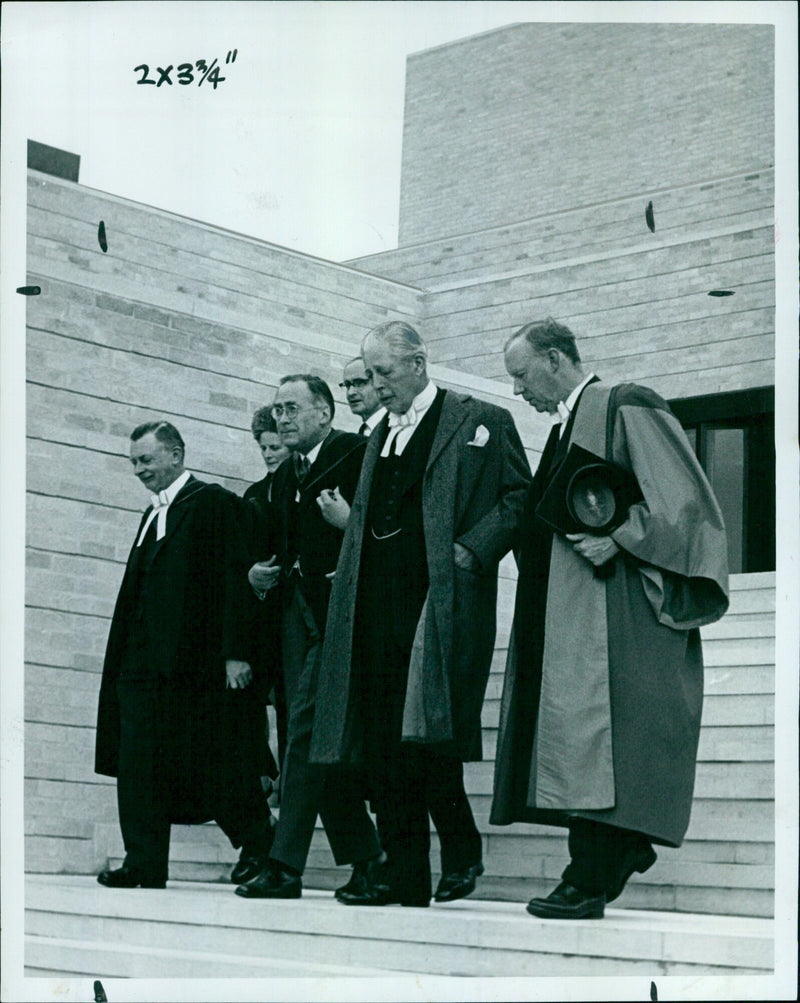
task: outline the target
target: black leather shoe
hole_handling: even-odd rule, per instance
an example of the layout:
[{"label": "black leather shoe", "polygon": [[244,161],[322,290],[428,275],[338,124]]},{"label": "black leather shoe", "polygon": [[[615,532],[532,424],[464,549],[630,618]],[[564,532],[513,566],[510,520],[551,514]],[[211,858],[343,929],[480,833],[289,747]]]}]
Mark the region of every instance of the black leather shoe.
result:
[{"label": "black leather shoe", "polygon": [[382,906],[396,904],[403,906],[422,908],[428,907],[430,903],[430,898],[401,894],[398,890],[387,884],[371,883],[361,891],[354,891],[337,896],[339,902],[345,905],[354,906]]},{"label": "black leather shoe", "polygon": [[387,886],[385,867],[386,858],[385,854],[381,854],[376,857],[365,861],[359,861],[354,864],[350,880],[343,886],[335,890],[334,896],[337,900],[353,904],[365,904],[355,900],[362,899],[369,896],[374,888]]},{"label": "black leather shoe", "polygon": [[398,904],[404,907],[427,908],[430,904],[430,898],[419,898],[402,895],[397,891],[387,886],[376,886],[363,895],[351,895],[346,898],[341,897],[337,900],[346,905],[365,906],[381,906]]},{"label": "black leather shoe", "polygon": [[477,864],[466,867],[462,870],[449,872],[441,877],[434,896],[435,902],[450,902],[468,896],[475,890],[477,877],[484,873],[484,867],[480,860]]},{"label": "black leather shoe", "polygon": [[271,815],[265,827],[260,833],[260,837],[257,841],[243,843],[238,861],[232,870],[230,879],[233,884],[243,884],[253,879],[268,865],[270,853],[275,836],[275,821]]},{"label": "black leather shoe", "polygon": [[541,918],[560,919],[577,919],[602,918],[604,914],[605,898],[603,894],[596,896],[591,896],[565,882],[561,882],[558,887],[545,898],[533,898],[527,906],[527,910],[530,914]]},{"label": "black leather shoe", "polygon": [[107,887],[116,888],[134,888],[139,887],[153,889],[163,889],[166,885],[166,879],[158,879],[137,868],[124,865],[117,869],[107,869],[100,872],[97,877],[98,883]]},{"label": "black leather shoe", "polygon": [[245,884],[241,884],[235,890],[237,895],[248,898],[299,899],[302,894],[302,882],[300,874],[293,874],[281,868],[279,864],[273,861],[268,864],[258,875]]},{"label": "black leather shoe", "polygon": [[623,861],[622,871],[619,882],[606,891],[605,897],[606,903],[613,901],[621,894],[628,880],[634,872],[644,873],[655,863],[657,856],[651,845],[629,851]]}]

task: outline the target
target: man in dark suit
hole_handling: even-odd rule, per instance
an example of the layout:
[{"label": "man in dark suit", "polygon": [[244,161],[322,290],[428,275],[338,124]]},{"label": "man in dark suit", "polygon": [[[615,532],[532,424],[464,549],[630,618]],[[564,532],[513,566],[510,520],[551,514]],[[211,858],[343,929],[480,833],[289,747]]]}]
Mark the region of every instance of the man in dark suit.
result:
[{"label": "man in dark suit", "polygon": [[435,386],[427,375],[427,350],[418,333],[406,323],[392,322],[372,330],[361,345],[366,371],[389,414],[369,440],[334,582],[320,673],[311,759],[324,763],[366,762],[388,865],[368,893],[350,898],[350,904],[429,905],[431,894],[429,814],[439,833],[444,866],[435,900],[448,901],[470,894],[483,870],[481,842],[463,786],[463,761],[481,759],[481,709],[494,646],[498,562],[513,544],[530,474],[523,447],[508,411]]},{"label": "man in dark suit", "polygon": [[362,419],[358,434],[369,436],[379,424],[386,412],[371,381],[367,376],[364,367],[363,359],[359,356],[349,361],[344,368],[342,381],[339,385],[345,392],[348,405],[353,414]]},{"label": "man in dark suit", "polygon": [[262,705],[256,695],[250,663],[250,640],[247,617],[247,551],[240,527],[241,500],[218,485],[201,482],[184,470],[184,443],[176,428],[164,420],[138,426],[131,435],[130,456],[135,474],[152,494],[152,504],[143,517],[127,563],[110,630],[99,698],[95,771],[117,777],[119,816],[126,853],[122,867],[100,872],[98,882],[109,887],[165,887],[171,823],[197,823],[215,819],[242,856],[231,877],[236,882],[247,880],[264,865],[273,834],[259,779],[267,770]]},{"label": "man in dark suit", "polygon": [[[362,869],[382,854],[378,837],[363,800],[363,779],[351,770],[328,771],[309,762],[309,747],[315,708],[318,663],[326,622],[331,582],[336,566],[349,504],[354,495],[366,443],[363,437],[331,428],[335,405],[328,385],[318,377],[306,374],[283,377],[277,390],[272,411],[282,440],[293,455],[277,469],[272,488],[272,508],[275,516],[273,558],[254,565],[249,576],[254,589],[263,595],[280,583],[282,610],[283,671],[289,718],[287,747],[281,776],[280,817],[268,866],[254,879],[237,889],[237,894],[253,898],[291,898],[301,896],[302,877],[318,812],[321,817],[337,864],[353,863]],[[323,517],[323,504],[330,510]],[[335,513],[341,505],[341,519]]]}]

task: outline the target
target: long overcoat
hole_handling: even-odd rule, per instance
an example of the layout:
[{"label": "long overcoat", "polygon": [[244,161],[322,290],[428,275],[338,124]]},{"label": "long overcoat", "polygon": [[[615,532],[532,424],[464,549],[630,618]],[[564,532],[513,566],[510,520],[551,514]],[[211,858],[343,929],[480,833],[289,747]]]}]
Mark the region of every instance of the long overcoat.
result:
[{"label": "long overcoat", "polygon": [[592,566],[563,537],[542,531],[534,509],[558,465],[554,431],[533,481],[525,515],[527,535],[523,543],[514,622],[501,706],[491,823],[506,824],[516,821],[563,825],[574,815],[646,833],[656,842],[680,846],[690,818],[703,694],[703,667],[699,627],[721,618],[728,605],[726,536],[719,506],[680,426],[663,400],[646,388],[624,383],[615,389],[596,382],[585,387],[565,436],[572,442],[633,472],[644,495],[611,536],[620,548],[610,578],[597,577]]},{"label": "long overcoat", "polygon": [[[224,488],[190,477],[167,510],[165,537],[156,543],[144,567],[136,566],[141,557],[134,540],[117,600],[108,639],[99,698],[95,762],[95,772],[115,777],[119,771],[120,713],[117,685],[127,644],[138,644],[160,687],[160,715],[157,724],[162,750],[159,766],[159,782],[168,796],[172,822],[200,822],[213,817],[215,803],[234,774],[243,771],[263,776],[269,767],[264,732],[264,710],[255,685],[237,691],[226,687],[226,659],[251,660],[252,644],[249,627],[248,557],[241,500]],[[145,511],[136,539],[150,512]]]},{"label": "long overcoat", "polygon": [[[447,390],[423,478],[422,502],[429,589],[417,627],[410,663],[403,722],[403,740],[431,744],[450,751],[466,761],[482,758],[480,716],[496,635],[497,564],[514,544],[530,473],[524,450],[510,414],[504,409]],[[353,650],[353,617],[358,590],[361,549],[375,465],[389,430],[386,417],[370,437],[332,588],[318,687],[311,759],[320,763],[359,762],[364,728],[359,716],[369,710],[359,707],[351,689]],[[476,574],[454,567],[454,542],[459,542],[477,555],[482,571]]]}]

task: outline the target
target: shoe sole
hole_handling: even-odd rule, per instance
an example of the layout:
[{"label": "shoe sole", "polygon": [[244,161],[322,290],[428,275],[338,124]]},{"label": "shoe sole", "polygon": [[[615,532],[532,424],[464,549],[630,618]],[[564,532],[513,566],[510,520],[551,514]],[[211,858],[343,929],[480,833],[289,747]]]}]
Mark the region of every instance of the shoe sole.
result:
[{"label": "shoe sole", "polygon": [[139,888],[153,890],[166,889],[166,882],[156,883],[158,882],[142,882],[134,884],[111,884],[98,880],[98,882],[101,886],[114,889],[130,890]]},{"label": "shoe sole", "polygon": [[527,912],[536,918],[569,920],[592,919],[600,919],[604,917],[604,905],[594,905],[589,907],[576,909],[560,909],[542,901],[534,906],[533,901],[526,906]]},{"label": "shoe sole", "polygon": [[433,899],[438,903],[442,903],[455,901],[468,896],[474,892],[476,887],[475,880],[451,892],[444,894],[436,894]]},{"label": "shoe sole", "polygon": [[273,899],[280,900],[299,899],[303,896],[301,890],[289,893],[284,892],[274,893],[264,893],[260,892],[256,893],[244,890],[246,886],[240,885],[235,889],[235,893],[241,897],[251,899]]},{"label": "shoe sole", "polygon": [[419,908],[427,908],[430,904],[430,900],[426,901],[410,902],[402,902],[396,899],[390,901],[382,900],[370,900],[338,897],[337,901],[344,905],[354,907],[362,906],[367,907],[376,907],[398,905],[402,907]]}]

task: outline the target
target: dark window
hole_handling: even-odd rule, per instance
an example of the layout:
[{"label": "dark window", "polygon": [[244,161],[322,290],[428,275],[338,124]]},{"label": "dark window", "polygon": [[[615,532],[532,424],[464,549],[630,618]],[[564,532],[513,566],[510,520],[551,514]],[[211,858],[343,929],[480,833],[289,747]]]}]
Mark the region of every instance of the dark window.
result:
[{"label": "dark window", "polygon": [[730,569],[732,573],[771,571],[775,569],[775,458],[774,435],[774,387],[669,401],[670,406],[680,421],[715,492],[724,516],[728,537]]}]

